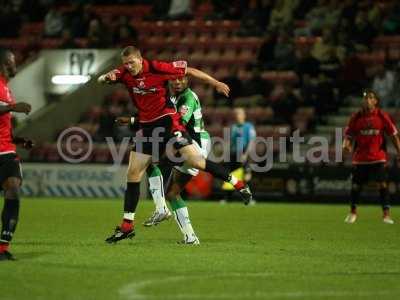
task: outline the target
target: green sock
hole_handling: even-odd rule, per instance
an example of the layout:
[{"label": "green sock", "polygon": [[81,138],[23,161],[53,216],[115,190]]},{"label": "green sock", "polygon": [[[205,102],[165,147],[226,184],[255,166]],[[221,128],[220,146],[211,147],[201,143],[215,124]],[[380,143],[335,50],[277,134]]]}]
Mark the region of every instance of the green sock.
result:
[{"label": "green sock", "polygon": [[176,221],[183,235],[186,242],[190,242],[196,240],[197,238],[195,233],[192,227],[187,207],[185,201],[179,196],[175,197],[177,198],[171,200],[171,205],[174,215]]},{"label": "green sock", "polygon": [[185,201],[181,198],[182,197],[178,195],[175,199],[173,199],[170,201],[171,207],[174,212],[178,210],[179,208],[183,208],[187,206],[186,205]]}]

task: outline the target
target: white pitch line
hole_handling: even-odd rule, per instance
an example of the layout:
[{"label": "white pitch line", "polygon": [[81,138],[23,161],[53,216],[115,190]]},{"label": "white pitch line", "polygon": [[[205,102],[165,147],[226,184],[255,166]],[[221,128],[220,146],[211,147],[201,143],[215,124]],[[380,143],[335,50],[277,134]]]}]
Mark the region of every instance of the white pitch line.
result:
[{"label": "white pitch line", "polygon": [[176,292],[172,295],[166,295],[166,294],[158,296],[154,295],[147,295],[143,294],[143,289],[147,288],[148,291],[152,286],[164,283],[177,282],[192,279],[197,279],[225,277],[267,277],[272,275],[268,273],[229,273],[225,274],[207,276],[195,275],[181,276],[177,276],[160,279],[152,279],[128,284],[121,287],[118,292],[121,298],[128,300],[142,300],[175,299],[261,299],[272,299],[281,298],[294,299],[298,298],[329,297],[339,298],[353,296],[362,297],[395,295],[400,294],[400,290],[384,291],[337,291],[333,290],[311,291],[281,292],[269,292],[240,293],[228,294],[230,293],[207,294],[188,294]]}]

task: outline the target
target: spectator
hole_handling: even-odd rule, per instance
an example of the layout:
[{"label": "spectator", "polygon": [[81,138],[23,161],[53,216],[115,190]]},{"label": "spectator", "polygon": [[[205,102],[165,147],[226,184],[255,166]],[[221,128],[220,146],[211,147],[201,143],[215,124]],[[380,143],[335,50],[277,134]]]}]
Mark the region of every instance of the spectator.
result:
[{"label": "spectator", "polygon": [[78,44],[75,41],[71,33],[71,30],[66,28],[62,32],[61,40],[62,40],[61,44],[60,44],[59,48],[64,49],[69,49],[80,48]]},{"label": "spectator", "polygon": [[355,44],[357,50],[365,51],[369,49],[373,38],[376,34],[373,26],[369,23],[368,19],[368,15],[366,11],[359,11],[357,14],[351,37]]},{"label": "spectator", "polygon": [[323,28],[328,27],[336,27],[340,20],[342,13],[342,8],[337,0],[319,0],[317,4],[309,11],[305,17],[308,25],[303,28],[298,28],[295,33],[296,36],[304,35],[306,36],[317,35],[321,32]]},{"label": "spectator", "polygon": [[259,36],[263,33],[260,26],[262,17],[261,11],[258,6],[257,0],[251,0],[246,11],[243,15],[241,21],[240,27],[238,33],[239,36]]},{"label": "spectator", "polygon": [[108,31],[101,21],[97,18],[95,18],[90,21],[89,25],[88,36],[87,34],[88,42],[88,48],[106,48],[110,46],[111,45],[110,36]]},{"label": "spectator", "polygon": [[68,28],[70,28],[72,36],[75,38],[80,37],[86,37],[88,33],[90,21],[96,18],[95,13],[92,13],[91,8],[92,8],[90,4],[74,3],[71,11],[66,14],[66,21]]},{"label": "spectator", "polygon": [[317,40],[313,47],[311,52],[313,57],[319,61],[320,65],[320,70],[324,72],[329,77],[336,78],[337,72],[340,66],[340,64],[337,55],[337,48],[334,42],[334,39],[331,28],[325,28],[323,31],[323,35],[321,39]]},{"label": "spectator", "polygon": [[295,62],[294,43],[293,39],[287,30],[282,30],[280,34],[274,47],[273,60],[267,65],[267,69],[284,70],[290,70],[294,68]]},{"label": "spectator", "polygon": [[63,16],[62,15],[60,11],[59,12],[54,4],[49,10],[45,17],[44,24],[44,35],[47,37],[59,37],[62,31],[64,24]]},{"label": "spectator", "polygon": [[128,45],[137,44],[138,38],[138,34],[134,27],[133,27],[129,24],[129,20],[127,16],[120,16],[113,37],[114,45],[116,45],[120,47],[123,47]]},{"label": "spectator", "polygon": [[289,27],[292,23],[292,15],[294,10],[297,6],[299,2],[300,1],[294,0],[277,0],[277,1],[271,13],[270,17],[270,21],[268,26],[268,30],[277,31],[275,30],[283,29]]},{"label": "spectator", "polygon": [[384,21],[383,23],[383,27],[385,34],[397,34],[400,28],[400,4],[398,1],[394,1],[394,4],[388,16]]},{"label": "spectator", "polygon": [[382,18],[382,13],[379,2],[372,0],[367,0],[367,4],[365,10],[367,11],[368,17],[368,21],[374,29],[374,31],[379,31],[381,26]]},{"label": "spectator", "polygon": [[305,18],[307,22],[308,26],[307,27],[296,30],[296,35],[304,35],[308,36],[312,35],[316,33],[318,34],[324,26],[328,15],[330,14],[329,10],[328,1],[326,0],[318,0],[318,3],[306,14]]},{"label": "spectator", "polygon": [[271,14],[274,7],[274,1],[272,0],[261,0],[261,2],[259,6],[260,16],[259,25],[262,31],[265,31],[270,21]]},{"label": "spectator", "polygon": [[191,17],[191,1],[189,0],[172,0],[168,11],[168,18],[171,19],[187,19]]},{"label": "spectator", "polygon": [[387,107],[388,105],[393,99],[391,99],[391,95],[394,89],[395,77],[394,73],[383,66],[382,65],[377,68],[377,73],[373,79],[372,88],[378,95],[379,96],[381,101],[380,104],[383,107]]}]

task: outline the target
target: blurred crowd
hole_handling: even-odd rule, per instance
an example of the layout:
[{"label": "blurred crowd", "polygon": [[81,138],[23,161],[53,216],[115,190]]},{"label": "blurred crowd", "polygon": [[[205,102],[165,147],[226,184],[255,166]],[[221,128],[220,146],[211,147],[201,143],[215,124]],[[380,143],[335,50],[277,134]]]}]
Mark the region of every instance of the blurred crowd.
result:
[{"label": "blurred crowd", "polygon": [[[62,40],[60,48],[78,48],[82,45],[77,43],[77,39],[86,39],[85,47],[92,48],[122,47],[131,44],[136,44],[141,33],[135,27],[136,20],[121,14],[106,20],[95,14],[92,5],[125,4],[151,5],[151,11],[145,15],[144,20],[190,20],[199,16],[198,10],[205,11],[200,16],[205,20],[235,20],[241,23],[235,34],[239,38],[253,37],[263,40],[257,55],[245,68],[249,76],[243,79],[237,66],[233,65],[229,71],[229,75],[222,79],[232,87],[232,98],[238,101],[220,101],[217,94],[213,94],[213,106],[253,104],[270,108],[274,112],[275,118],[265,119],[265,125],[269,122],[286,123],[296,129],[296,112],[302,107],[314,107],[315,122],[308,122],[307,129],[312,129],[314,124],[324,122],[323,116],[336,111],[346,100],[349,95],[359,95],[362,88],[370,86],[380,94],[383,106],[397,106],[400,96],[400,88],[395,84],[400,77],[397,60],[386,58],[385,63],[368,66],[360,59],[360,55],[374,51],[372,47],[373,41],[377,36],[394,36],[400,34],[400,1],[388,0],[377,1],[371,0],[220,0],[142,0],[138,1],[126,0],[74,1],[40,0],[10,0],[0,6],[0,27],[8,29],[0,31],[0,38],[19,37],[21,25],[27,22],[44,22],[43,31],[39,35],[27,37],[31,40],[24,56],[36,53],[39,47],[36,42],[43,38]],[[108,99],[101,110],[88,112],[83,118],[82,122],[97,127],[88,129],[98,135],[99,140],[111,133],[113,117],[133,110],[123,101],[112,101]],[[269,80],[263,74],[270,71],[285,72],[293,72],[298,79],[277,84]],[[262,102],[250,101],[254,95],[262,95]],[[314,41],[311,43],[296,43],[301,39]],[[122,136],[126,133],[112,133]],[[95,122],[90,122],[91,118],[95,118]]]}]

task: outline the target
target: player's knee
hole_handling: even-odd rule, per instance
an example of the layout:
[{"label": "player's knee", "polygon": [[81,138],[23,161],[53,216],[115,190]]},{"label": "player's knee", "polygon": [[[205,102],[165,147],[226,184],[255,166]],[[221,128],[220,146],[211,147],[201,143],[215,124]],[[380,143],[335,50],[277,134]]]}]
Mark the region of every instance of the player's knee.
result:
[{"label": "player's knee", "polygon": [[19,185],[10,185],[5,189],[4,194],[5,198],[8,199],[13,199],[18,200],[20,197],[20,189]]},{"label": "player's knee", "polygon": [[127,181],[130,182],[140,182],[143,175],[144,171],[140,171],[136,169],[128,169],[127,174]]}]

